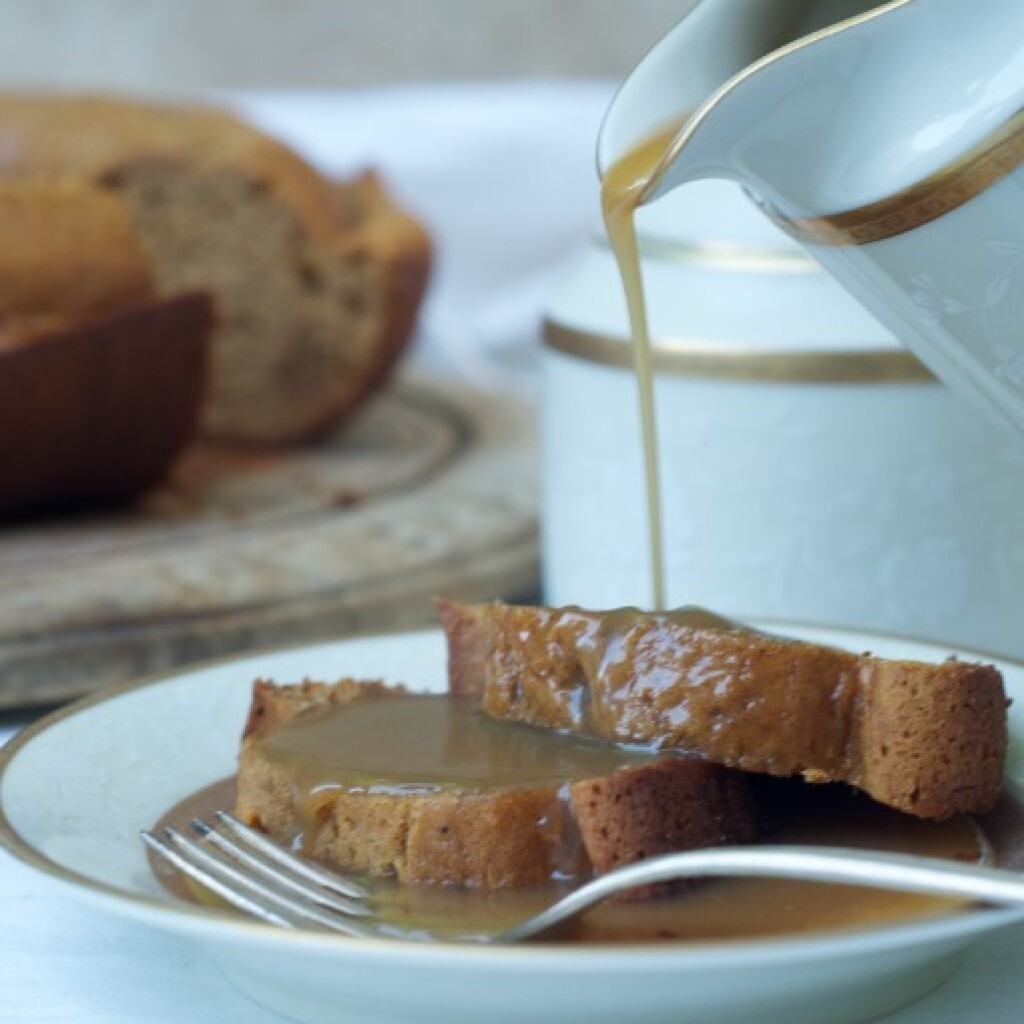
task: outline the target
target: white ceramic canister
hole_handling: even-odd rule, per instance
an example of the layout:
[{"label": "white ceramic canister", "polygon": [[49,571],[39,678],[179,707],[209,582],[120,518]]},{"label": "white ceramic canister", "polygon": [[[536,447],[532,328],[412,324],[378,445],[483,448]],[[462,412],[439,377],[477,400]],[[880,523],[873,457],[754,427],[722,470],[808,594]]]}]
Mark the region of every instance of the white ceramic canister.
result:
[{"label": "white ceramic canister", "polygon": [[[741,618],[781,618],[917,636],[1014,656],[1024,656],[1024,448],[964,406],[823,272],[759,214],[734,185],[701,181],[639,212],[644,277],[654,340],[668,605],[698,604]],[[599,607],[651,604],[651,582],[638,402],[622,287],[607,244],[597,238],[548,307],[542,365],[542,540],[545,601]]]}]

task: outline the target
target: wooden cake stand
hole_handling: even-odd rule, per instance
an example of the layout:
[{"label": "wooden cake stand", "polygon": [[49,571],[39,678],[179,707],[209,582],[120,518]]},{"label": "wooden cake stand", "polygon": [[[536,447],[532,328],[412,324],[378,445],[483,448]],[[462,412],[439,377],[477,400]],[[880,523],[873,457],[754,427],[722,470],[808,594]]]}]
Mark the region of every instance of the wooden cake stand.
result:
[{"label": "wooden cake stand", "polygon": [[256,648],[294,645],[342,636],[433,623],[432,598],[440,593],[469,600],[532,598],[538,586],[536,456],[534,410],[520,401],[474,393],[422,379],[404,378],[364,409],[358,420],[313,446],[280,450],[201,446],[187,452],[163,486],[131,507],[113,513],[0,525],[0,709],[45,704],[166,671],[183,664]]}]

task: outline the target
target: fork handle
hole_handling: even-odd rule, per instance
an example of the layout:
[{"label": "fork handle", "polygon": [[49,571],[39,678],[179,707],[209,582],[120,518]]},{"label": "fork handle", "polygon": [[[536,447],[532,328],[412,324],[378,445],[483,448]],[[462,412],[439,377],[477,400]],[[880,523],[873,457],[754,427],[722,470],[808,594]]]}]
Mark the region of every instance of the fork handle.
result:
[{"label": "fork handle", "polygon": [[515,942],[535,936],[612,896],[637,886],[702,877],[757,877],[793,879],[945,896],[1011,907],[1024,907],[1024,875],[1007,870],[903,854],[874,852],[848,848],[779,845],[773,846],[719,848],[673,853],[641,861],[592,880],[536,916],[496,937],[496,941]]}]

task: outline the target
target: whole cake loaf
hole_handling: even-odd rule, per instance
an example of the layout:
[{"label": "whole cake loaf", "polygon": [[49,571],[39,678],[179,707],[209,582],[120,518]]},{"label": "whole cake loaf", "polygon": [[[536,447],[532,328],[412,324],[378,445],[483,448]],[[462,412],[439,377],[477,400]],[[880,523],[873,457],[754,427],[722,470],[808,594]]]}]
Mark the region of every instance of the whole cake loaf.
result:
[{"label": "whole cake loaf", "polygon": [[[134,256],[142,255],[160,296],[199,290],[212,296],[216,317],[201,425],[204,434],[234,441],[278,443],[309,439],[343,420],[380,385],[409,341],[428,276],[431,246],[425,230],[391,201],[379,180],[370,174],[339,184],[326,179],[291,149],[225,112],[200,107],[164,105],[98,97],[14,94],[0,96],[0,177],[71,179],[123,201],[140,239],[126,244]],[[73,277],[88,260],[109,261],[122,243],[113,235],[82,240],[77,252],[66,246],[67,277]],[[23,255],[0,236],[0,264],[15,266]],[[31,262],[25,261],[20,279],[31,276]]]}]

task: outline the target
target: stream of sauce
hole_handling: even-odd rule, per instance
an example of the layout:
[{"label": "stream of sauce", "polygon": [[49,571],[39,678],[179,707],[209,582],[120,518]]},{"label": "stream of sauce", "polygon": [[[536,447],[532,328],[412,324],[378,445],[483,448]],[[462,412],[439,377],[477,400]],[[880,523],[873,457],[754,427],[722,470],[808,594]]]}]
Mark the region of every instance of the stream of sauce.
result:
[{"label": "stream of sauce", "polygon": [[675,124],[632,149],[607,169],[602,182],[601,198],[606,230],[622,279],[631,327],[634,365],[639,394],[644,460],[653,608],[662,611],[666,603],[663,531],[663,510],[658,462],[658,443],[652,359],[652,345],[643,285],[635,221],[635,212],[661,161],[679,130]]}]

